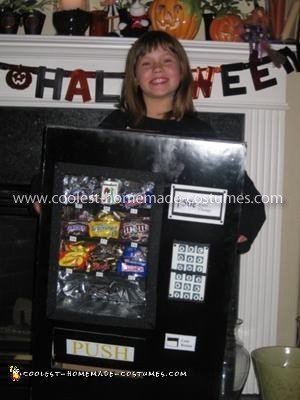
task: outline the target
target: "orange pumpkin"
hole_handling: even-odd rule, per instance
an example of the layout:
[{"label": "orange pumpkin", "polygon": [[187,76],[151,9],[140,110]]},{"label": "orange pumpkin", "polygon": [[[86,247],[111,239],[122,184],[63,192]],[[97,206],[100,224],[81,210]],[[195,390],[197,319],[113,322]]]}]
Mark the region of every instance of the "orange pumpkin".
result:
[{"label": "orange pumpkin", "polygon": [[193,39],[196,35],[200,26],[202,15],[197,1],[193,0],[154,0],[151,4],[148,13],[151,23],[151,30],[162,30],[179,39]]},{"label": "orange pumpkin", "polygon": [[215,41],[238,42],[243,40],[242,36],[244,32],[244,24],[242,20],[238,15],[231,14],[227,14],[216,18],[212,21],[209,32],[211,39]]}]

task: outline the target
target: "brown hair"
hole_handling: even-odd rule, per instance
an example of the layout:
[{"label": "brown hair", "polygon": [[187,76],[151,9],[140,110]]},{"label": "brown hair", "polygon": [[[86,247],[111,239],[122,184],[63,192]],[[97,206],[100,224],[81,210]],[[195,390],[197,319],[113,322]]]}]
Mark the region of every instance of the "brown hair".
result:
[{"label": "brown hair", "polygon": [[182,46],[177,39],[162,31],[149,31],[140,37],[132,46],[128,53],[126,62],[125,75],[123,82],[121,94],[120,105],[121,110],[128,112],[132,123],[137,125],[146,114],[146,107],[144,101],[142,92],[136,81],[136,65],[139,58],[159,47],[166,48],[173,52],[177,57],[179,62],[182,79],[173,99],[173,106],[171,111],[165,115],[165,119],[174,118],[179,121],[185,114],[192,113],[194,110],[192,98],[193,82],[193,78],[187,55]]}]

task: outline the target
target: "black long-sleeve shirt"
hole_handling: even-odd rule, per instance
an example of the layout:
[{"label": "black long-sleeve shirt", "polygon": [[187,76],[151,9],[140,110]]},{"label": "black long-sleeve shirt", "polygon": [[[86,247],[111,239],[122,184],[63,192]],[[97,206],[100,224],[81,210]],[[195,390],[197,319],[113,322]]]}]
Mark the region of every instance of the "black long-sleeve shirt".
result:
[{"label": "black long-sleeve shirt", "polygon": [[[169,134],[183,132],[188,133],[190,137],[205,138],[216,138],[216,134],[208,124],[200,119],[195,115],[185,115],[180,121],[174,120],[163,120],[144,117],[138,125],[135,125],[131,122],[128,114],[119,110],[115,110],[101,121],[99,127],[105,129],[129,129],[148,130],[160,133],[165,133]],[[244,235],[248,240],[242,243],[238,243],[237,248],[240,254],[244,253],[248,251],[261,228],[266,218],[264,204],[260,201],[261,195],[246,172],[245,174],[243,192],[245,198],[247,195],[247,202],[242,203],[240,221],[239,234]]]}]

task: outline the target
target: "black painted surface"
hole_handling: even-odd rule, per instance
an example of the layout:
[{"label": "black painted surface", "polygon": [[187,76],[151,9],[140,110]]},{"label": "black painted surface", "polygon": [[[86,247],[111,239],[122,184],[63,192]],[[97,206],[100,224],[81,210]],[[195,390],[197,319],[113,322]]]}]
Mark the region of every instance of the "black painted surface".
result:
[{"label": "black painted surface", "polygon": [[12,195],[23,195],[27,193],[25,186],[0,186],[0,294],[0,349],[6,351],[30,351],[31,327],[31,306],[33,282],[33,270],[36,236],[36,232],[37,222],[35,217],[31,215],[28,208],[23,204],[14,204]]},{"label": "black painted surface", "polygon": [[[73,127],[96,128],[104,116],[111,112],[110,110],[84,109],[45,108],[5,107],[0,107],[0,184],[29,184],[33,176],[38,173],[40,166],[43,130],[47,124],[53,124]],[[212,113],[199,113],[199,117],[210,123],[216,132],[216,136],[220,139],[242,140],[244,129],[244,114]]]},{"label": "black painted surface", "polygon": [[[122,325],[118,319],[112,325],[108,319],[96,320],[94,325],[89,318],[84,324],[84,315],[80,324],[77,319],[65,321],[56,318],[49,320],[46,315],[48,269],[55,270],[57,265],[49,265],[49,260],[53,259],[49,245],[55,224],[52,216],[53,210],[49,204],[43,209],[41,225],[41,242],[37,272],[36,311],[34,329],[34,359],[36,368],[51,368],[51,345],[54,335],[53,328],[61,328],[65,338],[75,333],[84,340],[87,335],[90,341],[102,341],[115,343],[115,335],[119,335],[131,343],[138,340],[137,351],[144,346],[143,357],[137,357],[134,363],[88,358],[81,357],[77,360],[65,354],[65,362],[90,363],[94,365],[119,369],[170,370],[187,370],[188,378],[155,381],[155,390],[166,381],[176,390],[182,389],[187,393],[199,394],[203,400],[217,400],[223,358],[228,310],[235,257],[235,244],[238,222],[238,211],[235,205],[227,205],[224,225],[220,225],[171,220],[167,218],[168,204],[163,207],[159,262],[157,280],[157,315],[154,329],[140,324],[131,328]],[[114,168],[123,168],[129,171],[134,170],[155,172],[163,176],[165,184],[165,194],[169,194],[171,183],[228,189],[229,194],[237,195],[241,192],[244,170],[244,146],[238,143],[205,141],[172,136],[128,132],[117,132],[98,130],[73,130],[59,128],[49,128],[46,139],[44,173],[44,192],[49,193],[53,192],[54,176],[54,167],[57,162],[79,164],[82,171],[85,164]],[[167,297],[170,273],[172,246],[174,240],[198,243],[207,243],[210,247],[205,302],[170,301]],[[165,332],[197,336],[196,352],[165,350],[163,345]],[[124,390],[132,390],[132,380],[129,386],[124,382]],[[63,346],[57,348],[63,361]],[[176,169],[171,163],[176,159]],[[68,333],[65,329],[71,329],[74,333]],[[105,381],[97,381],[96,387]]]}]

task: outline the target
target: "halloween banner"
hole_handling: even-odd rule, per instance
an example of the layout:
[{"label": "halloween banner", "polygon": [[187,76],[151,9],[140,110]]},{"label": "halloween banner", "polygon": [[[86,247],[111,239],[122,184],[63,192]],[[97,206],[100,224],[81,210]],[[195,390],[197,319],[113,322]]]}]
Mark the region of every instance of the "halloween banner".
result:
[{"label": "halloween banner", "polygon": [[[125,74],[117,72],[106,72],[101,70],[95,71],[85,71],[81,69],[70,71],[61,68],[51,69],[44,66],[34,67],[10,64],[0,62],[0,70],[8,70],[6,77],[6,83],[11,89],[20,90],[26,90],[32,83],[32,74],[37,76],[36,82],[35,95],[36,98],[43,98],[45,88],[50,88],[53,90],[52,95],[52,100],[61,100],[62,94],[63,80],[69,78],[68,86],[63,99],[72,102],[75,96],[81,96],[83,102],[89,102],[92,98],[88,82],[88,79],[95,79],[95,103],[107,102],[116,103],[119,99],[119,95],[104,94],[104,83],[106,79],[123,79]],[[260,58],[253,58],[247,63],[237,63],[218,66],[198,67],[192,69],[192,73],[194,78],[194,85],[193,98],[197,99],[201,96],[208,98],[211,94],[214,81],[215,74],[220,72],[222,84],[223,96],[231,96],[247,94],[247,88],[244,86],[236,86],[240,83],[239,72],[248,69],[251,75],[254,87],[256,91],[262,90],[278,84],[276,78],[267,78],[270,74],[267,66],[264,68],[263,66],[271,63],[272,59],[268,56]],[[300,62],[295,53],[287,47],[275,52],[282,57],[283,61],[281,64],[288,75],[294,71],[300,72]],[[46,77],[48,72],[54,74],[51,79]]]}]

